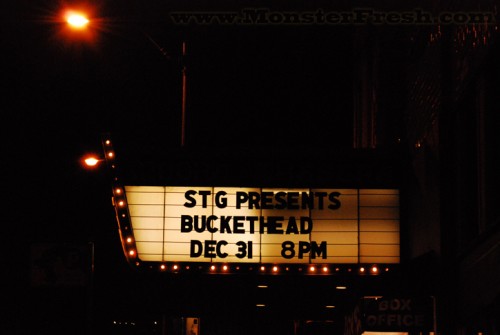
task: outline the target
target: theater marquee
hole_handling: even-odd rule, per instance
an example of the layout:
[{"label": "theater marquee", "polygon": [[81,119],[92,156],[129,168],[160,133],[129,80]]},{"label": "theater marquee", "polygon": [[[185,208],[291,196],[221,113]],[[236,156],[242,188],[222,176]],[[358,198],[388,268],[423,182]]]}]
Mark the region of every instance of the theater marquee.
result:
[{"label": "theater marquee", "polygon": [[208,187],[126,186],[114,194],[124,249],[128,258],[137,262],[168,263],[202,263],[251,264],[394,264],[400,262],[399,191],[394,189],[304,189]]}]

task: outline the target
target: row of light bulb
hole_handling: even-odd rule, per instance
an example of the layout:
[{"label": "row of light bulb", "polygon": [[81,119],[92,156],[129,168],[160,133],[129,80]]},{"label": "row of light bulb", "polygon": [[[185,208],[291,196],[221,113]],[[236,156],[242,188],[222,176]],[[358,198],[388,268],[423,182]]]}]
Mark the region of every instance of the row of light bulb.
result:
[{"label": "row of light bulb", "polygon": [[[176,263],[168,264],[162,263],[158,266],[157,264],[148,266],[151,269],[157,269],[160,271],[166,271],[175,272],[197,270],[206,271],[210,273],[235,273],[247,270],[248,271],[252,271],[256,270],[260,273],[269,274],[289,273],[296,269],[297,273],[310,274],[316,274],[349,273],[354,273],[370,275],[377,275],[381,273],[385,273],[390,271],[390,267],[380,267],[376,265],[342,268],[338,267],[332,268],[326,265],[311,265],[305,266],[301,265],[295,266],[281,265],[250,265],[246,266],[242,265],[227,264],[191,265],[184,263]],[[136,261],[135,264],[138,267],[142,265],[141,261]],[[131,257],[135,256],[135,252],[132,252],[128,255]]]}]

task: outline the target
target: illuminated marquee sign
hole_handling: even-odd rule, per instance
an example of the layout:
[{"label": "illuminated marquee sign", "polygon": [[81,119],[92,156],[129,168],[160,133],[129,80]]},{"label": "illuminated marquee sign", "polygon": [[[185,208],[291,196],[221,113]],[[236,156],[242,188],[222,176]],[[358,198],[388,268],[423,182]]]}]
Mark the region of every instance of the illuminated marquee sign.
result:
[{"label": "illuminated marquee sign", "polygon": [[[117,205],[119,218],[127,216],[131,226],[127,232],[121,229],[122,239],[127,256],[142,262],[196,262],[294,264],[399,264],[400,257],[399,191],[394,189],[287,189],[208,187],[130,186],[124,186],[126,201]],[[120,212],[120,204],[128,209],[126,214]]]}]

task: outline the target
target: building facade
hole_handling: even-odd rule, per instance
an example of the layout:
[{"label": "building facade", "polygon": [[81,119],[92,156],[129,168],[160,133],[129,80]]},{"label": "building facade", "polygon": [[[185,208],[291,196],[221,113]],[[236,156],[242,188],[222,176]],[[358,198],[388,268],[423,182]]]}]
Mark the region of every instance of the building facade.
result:
[{"label": "building facade", "polygon": [[[408,76],[408,103],[405,110],[406,132],[406,143],[409,152],[408,191],[411,195],[408,205],[408,235],[410,263],[417,265],[412,270],[417,281],[422,280],[420,286],[437,297],[437,319],[439,332],[445,334],[498,334],[500,330],[498,321],[500,296],[500,273],[496,264],[500,263],[500,216],[494,200],[499,181],[498,175],[494,172],[498,159],[498,139],[494,134],[499,121],[498,110],[500,86],[498,25],[493,14],[488,22],[463,24],[458,23],[423,28],[412,36],[414,64]],[[439,10],[467,14],[481,10],[496,14],[497,7],[490,4],[454,1]]]}]

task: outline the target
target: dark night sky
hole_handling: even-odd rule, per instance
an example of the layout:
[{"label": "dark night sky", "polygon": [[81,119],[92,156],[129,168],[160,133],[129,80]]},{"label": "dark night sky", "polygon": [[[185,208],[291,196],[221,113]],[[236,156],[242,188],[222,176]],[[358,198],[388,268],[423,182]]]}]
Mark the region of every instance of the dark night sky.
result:
[{"label": "dark night sky", "polygon": [[[58,241],[96,241],[102,264],[123,264],[107,181],[100,171],[84,171],[79,164],[80,155],[90,151],[99,152],[101,132],[110,132],[115,140],[115,149],[125,157],[138,160],[142,155],[163,154],[180,146],[181,89],[179,56],[182,41],[187,41],[188,90],[186,148],[207,151],[242,147],[268,152],[278,152],[282,149],[328,147],[348,148],[351,143],[352,111],[352,73],[354,56],[364,50],[352,50],[353,26],[289,26],[175,25],[168,18],[172,9],[221,11],[247,8],[249,4],[227,1],[216,7],[210,0],[187,5],[182,1],[139,1],[101,2],[96,42],[91,44],[66,39],[61,33],[62,23],[52,21],[58,15],[61,2],[19,1],[4,4],[1,12],[2,74],[2,119],[3,184],[8,186],[2,225],[17,237],[7,241],[10,268],[15,269],[12,280],[27,274],[28,245],[33,242]],[[283,1],[276,3],[276,9],[325,10],[349,9],[353,6],[346,1],[333,7],[328,1],[309,2],[306,7]],[[148,35],[169,53],[169,59],[149,40]]]},{"label": "dark night sky", "polygon": [[[184,5],[180,2],[150,1],[141,4],[125,0],[119,8],[110,1],[100,4],[96,43],[79,43],[60,35],[61,23],[46,22],[58,13],[56,5],[26,3],[14,16],[20,20],[4,20],[3,38],[7,53],[3,64],[7,73],[3,80],[7,85],[8,108],[16,114],[13,121],[22,126],[27,134],[42,133],[54,141],[65,136],[69,142],[73,136],[79,145],[94,145],[93,141],[102,131],[110,131],[114,136],[130,138],[124,146],[156,143],[162,147],[178,147],[180,139],[180,50],[183,39],[187,42],[188,88],[186,143],[191,147],[239,145],[261,146],[282,141],[288,145],[350,146],[351,142],[353,57],[361,51],[352,49],[355,26],[299,25],[175,25],[168,15],[176,9],[190,11],[201,9],[215,11],[240,10],[249,6],[243,2],[236,6],[223,1],[219,6],[204,1],[196,5]],[[305,11],[350,9],[353,5],[338,4],[334,6],[318,1],[302,7],[277,2],[276,10],[300,10]],[[167,60],[150,40],[149,36],[170,54]]]}]

